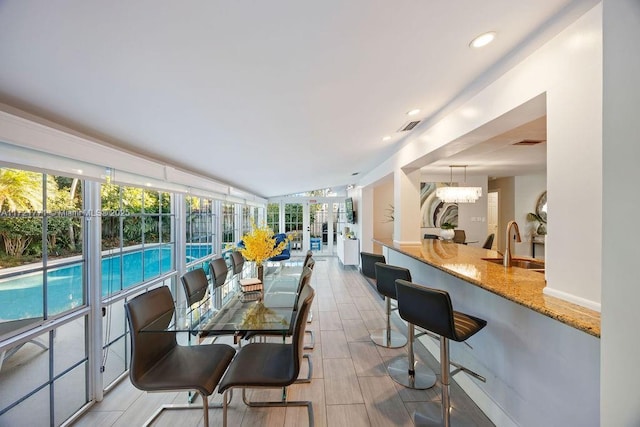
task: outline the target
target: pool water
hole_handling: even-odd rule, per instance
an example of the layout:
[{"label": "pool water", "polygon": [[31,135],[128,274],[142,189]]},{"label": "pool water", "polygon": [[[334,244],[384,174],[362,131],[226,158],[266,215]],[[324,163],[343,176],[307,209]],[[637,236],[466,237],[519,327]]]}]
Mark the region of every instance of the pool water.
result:
[{"label": "pool water", "polygon": [[[102,297],[138,284],[171,271],[173,246],[163,246],[128,252],[102,258]],[[43,317],[44,288],[42,271],[0,279],[0,322],[30,318]],[[83,305],[84,297],[82,282],[83,264],[79,263],[51,269],[47,273],[47,304],[49,316],[61,313],[76,307]],[[187,259],[195,259],[203,257],[211,253],[211,245],[196,245],[188,247]]]}]

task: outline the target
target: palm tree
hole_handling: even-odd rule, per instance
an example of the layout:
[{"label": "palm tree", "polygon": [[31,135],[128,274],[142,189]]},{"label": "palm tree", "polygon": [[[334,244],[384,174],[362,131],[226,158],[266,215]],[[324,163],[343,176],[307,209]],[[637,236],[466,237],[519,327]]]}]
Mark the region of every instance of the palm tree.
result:
[{"label": "palm tree", "polygon": [[[17,211],[42,210],[42,196],[42,174],[38,173],[20,170],[0,168],[0,211]],[[41,231],[41,220],[34,218],[4,218],[0,216],[0,235],[3,239],[5,252],[9,255],[15,257],[20,257],[37,233]]]},{"label": "palm tree", "polygon": [[6,209],[11,211],[22,210],[35,210],[42,209],[42,174],[38,173],[20,170],[0,168],[0,210]]}]

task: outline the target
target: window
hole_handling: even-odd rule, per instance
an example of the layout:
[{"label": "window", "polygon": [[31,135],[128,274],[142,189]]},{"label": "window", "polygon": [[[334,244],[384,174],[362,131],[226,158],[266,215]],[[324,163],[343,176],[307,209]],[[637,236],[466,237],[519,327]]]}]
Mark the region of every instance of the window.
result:
[{"label": "window", "polygon": [[238,229],[238,225],[239,221],[236,217],[236,206],[234,203],[226,202],[221,203],[222,213],[222,239],[221,241],[224,248],[227,245],[231,245],[235,244],[239,235]]},{"label": "window", "polygon": [[[126,318],[124,308],[125,299],[117,295],[125,290],[134,291],[164,275],[175,271],[175,239],[171,231],[175,228],[175,216],[171,211],[171,194],[137,187],[103,184],[101,188],[102,254],[102,277],[101,292],[104,300],[105,314],[102,319],[103,327],[103,358],[100,365],[104,368],[103,382],[108,385],[129,368],[129,354]],[[172,278],[161,280],[160,284],[171,285]]]},{"label": "window", "polygon": [[103,250],[102,267],[102,296],[108,296],[174,270],[173,253],[176,245],[171,235],[174,219],[170,209],[170,195],[167,193],[111,184],[104,184],[101,189],[102,245]]},{"label": "window", "polygon": [[285,232],[297,232],[301,234],[303,230],[303,205],[298,203],[287,203],[285,206]]},{"label": "window", "polygon": [[[101,370],[102,386],[107,388],[130,367],[130,354],[128,330],[124,308],[124,302],[149,288],[167,285],[176,292],[178,280],[176,257],[186,257],[186,270],[203,267],[208,272],[208,259],[221,253],[221,243],[237,243],[253,222],[259,223],[266,218],[265,208],[179,195],[142,187],[100,183],[71,177],[51,175],[33,171],[0,167],[0,352],[2,359],[0,382],[0,425],[61,425],[88,402],[91,395],[89,387],[101,385],[90,382],[90,365]],[[102,345],[100,360],[90,361],[89,342],[95,342],[88,325],[93,314],[88,296],[97,294],[87,292],[90,285],[101,295],[103,311],[95,321],[102,323],[102,333],[95,337]],[[214,303],[219,305],[233,293],[233,280],[214,295]],[[172,209],[178,203],[185,203],[184,224],[176,224],[176,216]],[[185,239],[176,239],[176,230],[185,230]],[[87,253],[102,253],[99,257],[87,259]]]},{"label": "window", "polygon": [[76,179],[16,169],[0,168],[0,235],[2,239],[0,254],[0,325],[4,325],[2,330],[13,329],[9,322],[22,321],[13,325],[20,328],[27,319],[46,319],[85,305],[85,293],[83,280],[84,260],[82,253],[83,207],[80,182]]},{"label": "window", "polygon": [[203,260],[211,256],[215,251],[216,238],[214,225],[215,219],[213,205],[214,202],[210,199],[195,197],[186,197],[186,264],[189,266],[195,262]]},{"label": "window", "polygon": [[266,220],[267,226],[271,228],[275,233],[279,233],[279,229],[280,203],[269,203],[267,207],[267,218]]},{"label": "window", "polygon": [[88,401],[87,384],[88,353],[86,339],[87,312],[86,303],[85,256],[83,252],[84,230],[83,182],[75,178],[45,174],[20,169],[0,168],[0,334],[3,338],[22,332],[26,337],[11,347],[2,349],[2,373],[0,380],[0,425],[60,425]]},{"label": "window", "polygon": [[252,213],[252,209],[250,206],[244,205],[242,207],[242,232],[241,234],[243,235],[251,231],[252,226],[251,225],[252,221],[257,224]]}]

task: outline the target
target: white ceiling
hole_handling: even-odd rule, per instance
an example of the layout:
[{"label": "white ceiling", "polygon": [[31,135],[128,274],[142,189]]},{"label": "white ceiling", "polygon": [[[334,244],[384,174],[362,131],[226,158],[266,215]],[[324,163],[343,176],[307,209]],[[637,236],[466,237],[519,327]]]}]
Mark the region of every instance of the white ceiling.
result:
[{"label": "white ceiling", "polygon": [[[460,177],[464,169],[460,168],[449,168],[453,165],[458,166],[467,166],[466,171],[467,175],[484,175],[494,178],[542,173],[546,172],[546,116],[537,119],[470,147],[446,158],[435,161],[426,166],[421,168],[422,174],[433,174],[442,175],[454,173],[455,177]],[[540,142],[535,144],[516,144],[524,141],[529,142]]]},{"label": "white ceiling", "polygon": [[[365,173],[398,149],[407,133],[395,133],[409,119],[404,113],[418,107],[424,125],[449,106],[486,84],[489,77],[499,75],[514,57],[522,57],[580,9],[593,0],[458,0],[454,1],[378,0],[329,0],[309,2],[295,0],[245,1],[88,1],[0,0],[0,101],[161,161],[229,183],[264,197],[268,197],[353,183],[353,172]],[[498,31],[497,41],[479,51],[467,47],[473,37],[490,30]],[[493,151],[495,170],[512,160],[509,154]],[[392,135],[391,141],[382,142],[384,135]]]}]

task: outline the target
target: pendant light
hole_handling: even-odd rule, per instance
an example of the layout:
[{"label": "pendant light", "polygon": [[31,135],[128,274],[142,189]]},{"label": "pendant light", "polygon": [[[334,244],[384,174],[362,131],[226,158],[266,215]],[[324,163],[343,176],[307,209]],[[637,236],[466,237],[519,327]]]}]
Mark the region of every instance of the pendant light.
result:
[{"label": "pendant light", "polygon": [[482,194],[482,187],[453,186],[452,176],[453,168],[457,168],[464,167],[464,184],[466,184],[466,165],[450,165],[450,185],[446,187],[440,187],[436,189],[436,197],[437,197],[446,203],[475,203]]}]

